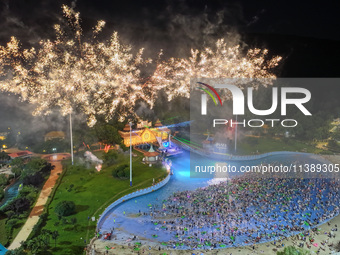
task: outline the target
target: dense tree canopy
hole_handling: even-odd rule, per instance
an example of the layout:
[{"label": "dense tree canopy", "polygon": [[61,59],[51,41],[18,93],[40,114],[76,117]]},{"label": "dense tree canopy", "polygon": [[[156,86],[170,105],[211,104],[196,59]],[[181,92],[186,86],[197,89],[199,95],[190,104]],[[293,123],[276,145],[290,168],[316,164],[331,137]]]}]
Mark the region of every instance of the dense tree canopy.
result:
[{"label": "dense tree canopy", "polygon": [[75,203],[72,201],[60,201],[56,206],[54,210],[55,212],[58,216],[67,216],[71,215],[75,213]]}]

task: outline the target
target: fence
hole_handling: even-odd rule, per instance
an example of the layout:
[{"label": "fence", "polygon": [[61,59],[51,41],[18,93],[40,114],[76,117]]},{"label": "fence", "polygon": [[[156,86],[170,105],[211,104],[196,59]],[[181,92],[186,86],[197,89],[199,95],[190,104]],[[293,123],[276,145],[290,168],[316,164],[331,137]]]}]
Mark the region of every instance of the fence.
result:
[{"label": "fence", "polygon": [[111,210],[120,204],[124,202],[133,198],[147,194],[159,189],[166,185],[170,179],[170,174],[168,174],[166,178],[160,182],[150,187],[140,190],[134,192],[126,195],[120,198],[106,208],[98,220],[97,227],[97,232],[101,227],[102,221],[105,219],[107,214],[111,212]]}]

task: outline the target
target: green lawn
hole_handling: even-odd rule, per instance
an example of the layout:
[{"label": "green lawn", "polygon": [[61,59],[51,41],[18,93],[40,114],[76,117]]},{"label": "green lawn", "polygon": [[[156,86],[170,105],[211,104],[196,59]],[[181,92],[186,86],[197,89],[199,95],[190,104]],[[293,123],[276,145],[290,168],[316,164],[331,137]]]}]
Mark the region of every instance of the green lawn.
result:
[{"label": "green lawn", "polygon": [[0,219],[0,243],[4,245],[6,245],[7,241],[7,233],[5,227],[6,218],[2,219]]},{"label": "green lawn", "polygon": [[323,153],[327,152],[317,148],[312,144],[296,140],[293,138],[287,139],[276,139],[268,137],[246,137],[239,141],[237,147],[238,145],[237,153],[240,155],[250,155],[258,153],[260,154],[269,152],[278,151],[293,151],[313,153],[317,154],[319,153]]},{"label": "green lawn", "polygon": [[[153,178],[156,180],[166,177],[166,173],[165,169],[158,167],[150,167],[141,163],[141,155],[137,151],[138,157],[133,157],[133,188],[129,187],[129,180],[122,180],[114,179],[111,174],[112,170],[115,166],[103,168],[101,172],[94,171],[94,167],[87,169],[83,166],[69,167],[60,185],[56,191],[55,196],[48,209],[49,211],[48,221],[44,229],[55,230],[59,231],[60,236],[57,240],[57,247],[52,249],[51,254],[73,254],[82,254],[83,249],[85,244],[84,240],[89,241],[94,235],[96,222],[88,221],[88,217],[95,216],[97,219],[107,206],[120,197],[139,189],[151,186]],[[59,220],[54,212],[54,208],[58,202],[65,200],[75,201],[77,213],[67,217],[63,220]],[[117,164],[129,162],[129,156],[120,154]],[[70,224],[70,218],[77,218],[77,224]],[[69,188],[73,183],[73,189]],[[69,223],[64,223],[66,219]]]},{"label": "green lawn", "polygon": [[13,241],[13,240],[19,232],[24,224],[26,220],[26,218],[19,218],[17,224],[13,227],[12,234],[11,236],[8,236],[8,233],[6,229],[6,224],[7,218],[2,218],[4,219],[0,219],[0,243],[5,246],[5,245],[9,245],[10,242]]}]

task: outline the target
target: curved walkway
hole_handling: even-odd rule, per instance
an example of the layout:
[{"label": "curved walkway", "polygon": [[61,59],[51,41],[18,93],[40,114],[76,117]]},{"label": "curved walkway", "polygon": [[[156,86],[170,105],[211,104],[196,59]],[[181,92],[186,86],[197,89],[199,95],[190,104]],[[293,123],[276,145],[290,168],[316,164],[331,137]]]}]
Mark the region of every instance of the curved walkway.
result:
[{"label": "curved walkway", "polygon": [[8,248],[8,250],[13,250],[20,247],[22,242],[26,241],[28,237],[32,231],[34,226],[36,225],[38,221],[40,216],[43,212],[44,207],[48,199],[48,197],[51,193],[58,178],[60,173],[62,172],[62,166],[61,161],[71,155],[64,153],[63,154],[51,155],[45,155],[41,157],[44,158],[53,165],[54,165],[54,169],[52,170],[50,175],[48,179],[45,183],[41,191],[36,203],[24,225],[11,244]]}]

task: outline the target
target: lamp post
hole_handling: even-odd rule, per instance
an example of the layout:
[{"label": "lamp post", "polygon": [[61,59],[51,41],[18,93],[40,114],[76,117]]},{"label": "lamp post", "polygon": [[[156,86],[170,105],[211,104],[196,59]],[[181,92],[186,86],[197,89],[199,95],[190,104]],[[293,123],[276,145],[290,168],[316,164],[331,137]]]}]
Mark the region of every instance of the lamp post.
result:
[{"label": "lamp post", "polygon": [[[235,131],[235,153],[236,155],[237,147],[237,124],[236,124]],[[237,123],[237,114],[236,116],[236,123]]]},{"label": "lamp post", "polygon": [[72,165],[74,164],[74,160],[73,149],[73,142],[72,127],[72,121],[71,112],[69,116],[70,128],[70,132],[71,148],[71,155]]},{"label": "lamp post", "polygon": [[132,134],[132,122],[129,122],[130,130],[130,186],[132,186],[132,136],[131,138]]}]

